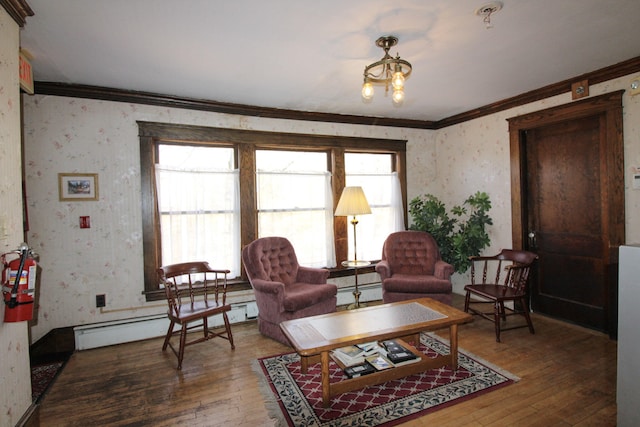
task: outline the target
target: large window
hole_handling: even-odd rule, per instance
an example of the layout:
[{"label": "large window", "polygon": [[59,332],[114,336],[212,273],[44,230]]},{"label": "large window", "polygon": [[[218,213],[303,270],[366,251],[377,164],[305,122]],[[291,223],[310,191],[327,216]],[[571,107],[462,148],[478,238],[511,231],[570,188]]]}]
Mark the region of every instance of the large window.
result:
[{"label": "large window", "polygon": [[[380,260],[383,242],[391,232],[404,230],[404,213],[400,180],[397,173],[393,169],[394,156],[390,154],[352,153],[345,153],[346,186],[361,186],[371,208],[372,215],[358,215],[357,246],[358,252],[357,259],[370,260]],[[353,227],[348,227],[349,254],[353,253],[354,244],[353,237]]]},{"label": "large window", "polygon": [[258,205],[258,237],[279,235],[288,238],[296,249],[296,255],[300,264],[315,267],[332,267],[336,265],[333,235],[333,202],[330,173],[327,169],[327,153],[277,150],[256,150],[257,181],[256,186]]},{"label": "large window", "polygon": [[158,212],[160,220],[161,250],[162,265],[199,260],[205,260],[220,268],[229,268],[231,277],[240,276],[240,263],[237,256],[240,246],[240,226],[239,181],[238,172],[235,168],[234,149],[227,147],[221,147],[167,144],[158,143],[158,160],[155,166]]},{"label": "large window", "polygon": [[[244,286],[240,248],[259,237],[273,235],[285,236],[291,240],[302,265],[333,268],[340,261],[348,259],[350,225],[347,218],[332,215],[344,185],[362,185],[374,214],[359,217],[358,248],[369,246],[360,259],[379,260],[382,243],[395,226],[388,218],[396,218],[398,206],[406,206],[405,141],[361,138],[275,133],[143,122],[139,122],[140,144],[145,293],[148,300],[163,298],[156,275],[157,267],[164,264],[206,259],[216,267],[230,269],[236,286]],[[395,189],[393,182],[400,186],[400,205],[393,197]]]}]

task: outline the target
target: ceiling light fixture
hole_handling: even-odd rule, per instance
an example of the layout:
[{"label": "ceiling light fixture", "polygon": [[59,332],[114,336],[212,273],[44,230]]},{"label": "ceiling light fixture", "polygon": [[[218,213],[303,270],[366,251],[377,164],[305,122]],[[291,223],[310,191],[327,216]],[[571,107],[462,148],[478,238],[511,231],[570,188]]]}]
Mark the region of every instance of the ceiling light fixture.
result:
[{"label": "ceiling light fixture", "polygon": [[494,27],[491,23],[491,16],[497,12],[502,9],[503,5],[501,2],[495,1],[496,2],[491,2],[484,5],[475,10],[475,15],[483,17],[483,21],[486,29],[490,29]]},{"label": "ceiling light fixture", "polygon": [[376,40],[376,45],[384,50],[384,55],[382,59],[371,64],[365,67],[364,72],[364,82],[362,88],[362,97],[365,102],[371,101],[374,94],[373,84],[385,84],[385,94],[388,93],[390,84],[393,89],[392,99],[394,105],[398,106],[402,104],[405,96],[404,91],[404,83],[411,73],[412,67],[410,63],[402,58],[397,53],[395,58],[389,55],[388,50],[398,43],[398,38],[394,36],[382,36]]}]

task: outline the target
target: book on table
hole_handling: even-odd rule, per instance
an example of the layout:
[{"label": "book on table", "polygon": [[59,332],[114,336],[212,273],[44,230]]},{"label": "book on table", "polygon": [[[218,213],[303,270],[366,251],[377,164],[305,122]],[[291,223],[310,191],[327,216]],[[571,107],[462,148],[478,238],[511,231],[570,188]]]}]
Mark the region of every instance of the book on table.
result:
[{"label": "book on table", "polygon": [[421,361],[420,357],[406,347],[402,343],[395,340],[386,340],[380,345],[376,342],[363,343],[339,348],[331,352],[331,357],[342,365],[344,372],[349,378],[353,378],[379,371]]},{"label": "book on table", "polygon": [[364,351],[357,347],[355,345],[339,348],[331,352],[332,357],[343,364],[346,368],[347,367],[360,364],[364,362]]},{"label": "book on table", "polygon": [[364,343],[366,344],[353,345],[339,348],[331,352],[332,357],[342,363],[346,367],[357,365],[364,363],[366,357],[377,353],[380,348],[377,344],[373,345],[372,343]]},{"label": "book on table", "polygon": [[377,341],[372,341],[370,342],[356,344],[356,348],[357,347],[370,355],[379,350],[380,349],[379,345]]}]

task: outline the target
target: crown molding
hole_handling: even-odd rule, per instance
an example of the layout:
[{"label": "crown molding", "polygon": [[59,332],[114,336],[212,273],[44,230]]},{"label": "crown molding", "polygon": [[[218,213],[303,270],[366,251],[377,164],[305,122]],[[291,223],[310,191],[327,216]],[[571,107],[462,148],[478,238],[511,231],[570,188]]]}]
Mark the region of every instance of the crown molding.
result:
[{"label": "crown molding", "polygon": [[25,0],[0,0],[0,4],[21,28],[26,24],[26,17],[35,15],[30,7]]},{"label": "crown molding", "polygon": [[308,121],[409,128],[433,130],[443,128],[561,94],[571,92],[573,82],[586,80],[592,85],[640,71],[640,56],[626,61],[553,84],[437,121],[388,118],[313,112],[262,107],[182,97],[93,86],[47,82],[35,82],[35,94],[64,96],[151,105],[259,117]]},{"label": "crown molding", "polygon": [[131,91],[103,87],[47,82],[35,82],[34,89],[36,94],[65,96],[152,105],[239,115],[283,119],[353,124],[410,128],[432,129],[432,122],[419,120],[400,119],[313,112],[262,107],[200,99],[186,98],[155,93]]},{"label": "crown molding", "polygon": [[587,80],[590,85],[599,83],[634,73],[640,71],[640,57],[636,57],[629,60],[591,72],[528,92],[472,110],[437,121],[434,128],[438,129],[446,127],[516,107],[572,91],[572,84],[578,81]]}]

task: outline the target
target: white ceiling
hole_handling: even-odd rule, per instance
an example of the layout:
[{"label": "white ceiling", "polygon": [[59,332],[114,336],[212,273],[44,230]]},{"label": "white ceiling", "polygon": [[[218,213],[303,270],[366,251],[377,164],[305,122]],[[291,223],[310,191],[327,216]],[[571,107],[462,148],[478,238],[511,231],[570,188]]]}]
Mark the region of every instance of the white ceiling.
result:
[{"label": "white ceiling", "polygon": [[[490,0],[138,0],[26,0],[36,15],[29,17],[21,33],[21,45],[31,53],[35,80],[98,86],[265,107],[305,111],[435,121],[640,56],[640,3],[636,0],[503,0],[503,9],[491,17],[493,28],[488,30],[475,11]],[[406,103],[396,108],[380,87],[372,103],[362,103],[360,93],[364,66],[380,59],[384,52],[374,44],[377,38],[388,33],[399,37],[399,44],[390,51],[413,63],[413,72],[406,84]]]}]

